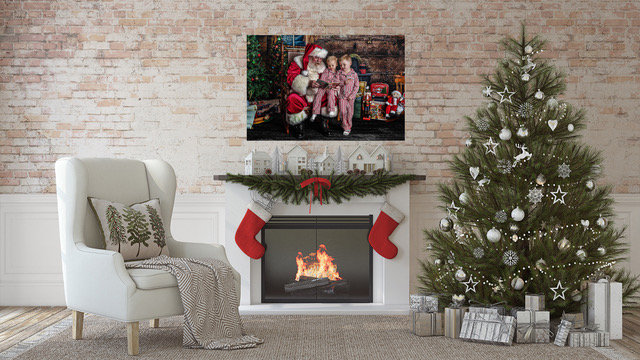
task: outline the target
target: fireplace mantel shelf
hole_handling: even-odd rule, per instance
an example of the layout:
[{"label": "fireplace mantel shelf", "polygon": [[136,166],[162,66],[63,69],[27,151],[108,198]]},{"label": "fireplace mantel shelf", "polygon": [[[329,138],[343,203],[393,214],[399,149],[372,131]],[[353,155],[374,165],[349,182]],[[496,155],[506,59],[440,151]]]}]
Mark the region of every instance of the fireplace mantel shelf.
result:
[{"label": "fireplace mantel shelf", "polygon": [[[225,173],[224,175],[213,175],[213,180],[226,181],[228,177]],[[418,180],[419,181],[426,180],[426,175],[415,175],[415,178],[410,181],[414,181]],[[320,175],[316,177],[327,178],[329,177],[326,175]],[[365,178],[371,177],[375,175],[364,175]],[[255,176],[266,176],[264,175],[252,175]],[[300,176],[296,176],[297,179]],[[402,174],[398,174],[396,175],[400,175]]]}]

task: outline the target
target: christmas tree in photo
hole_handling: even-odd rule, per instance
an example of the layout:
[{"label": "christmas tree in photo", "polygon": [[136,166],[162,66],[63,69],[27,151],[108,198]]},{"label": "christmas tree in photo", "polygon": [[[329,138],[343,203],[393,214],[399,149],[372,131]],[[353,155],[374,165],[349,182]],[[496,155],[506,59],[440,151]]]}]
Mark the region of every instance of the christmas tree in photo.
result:
[{"label": "christmas tree in photo", "polygon": [[448,215],[440,221],[439,228],[425,230],[425,240],[430,257],[421,261],[420,290],[450,295],[465,294],[468,299],[488,304],[505,301],[509,306],[524,306],[525,293],[545,294],[547,307],[553,317],[568,312],[580,311],[580,305],[586,296],[586,280],[599,274],[606,274],[623,283],[625,299],[637,292],[637,278],[615,268],[617,262],[624,259],[628,251],[622,231],[613,224],[611,188],[600,181],[602,156],[580,140],[579,133],[586,125],[585,111],[563,101],[560,96],[565,89],[565,75],[541,56],[545,42],[537,36],[528,40],[523,26],[520,39],[508,38],[502,42],[506,57],[499,62],[494,74],[485,77],[482,93],[488,101],[478,108],[475,115],[466,118],[469,134],[464,151],[450,162],[455,180],[440,186],[441,209]]}]

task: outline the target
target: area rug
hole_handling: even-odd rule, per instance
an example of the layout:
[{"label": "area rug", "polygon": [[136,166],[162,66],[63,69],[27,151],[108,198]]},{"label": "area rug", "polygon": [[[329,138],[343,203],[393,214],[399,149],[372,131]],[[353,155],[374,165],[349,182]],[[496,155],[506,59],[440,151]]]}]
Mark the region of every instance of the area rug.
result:
[{"label": "area rug", "polygon": [[[160,328],[149,328],[147,323],[140,323],[140,359],[235,359],[239,360],[264,359],[324,359],[328,360],[361,359],[365,360],[388,359],[484,359],[488,360],[503,359],[605,359],[617,358],[610,355],[606,356],[592,348],[580,348],[558,347],[552,344],[517,344],[506,346],[472,343],[441,337],[416,337],[409,332],[409,316],[373,316],[363,315],[341,316],[275,315],[251,315],[242,317],[246,330],[263,339],[264,343],[256,348],[240,350],[195,350],[182,348],[182,317],[174,317],[160,320]],[[65,329],[54,331],[49,329],[50,336],[28,349],[24,343],[20,351],[14,350],[12,357],[18,359],[132,359],[127,355],[126,324],[87,314],[85,318],[83,340],[75,341],[71,339],[71,331],[68,318],[53,326]]]}]

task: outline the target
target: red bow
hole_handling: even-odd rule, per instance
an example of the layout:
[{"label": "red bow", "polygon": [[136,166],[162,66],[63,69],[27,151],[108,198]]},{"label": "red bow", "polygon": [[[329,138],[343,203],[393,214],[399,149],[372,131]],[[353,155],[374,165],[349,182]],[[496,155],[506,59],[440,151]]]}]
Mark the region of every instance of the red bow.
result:
[{"label": "red bow", "polygon": [[331,182],[328,179],[315,177],[316,178],[311,178],[304,181],[299,185],[303,188],[313,183],[314,187],[313,194],[310,194],[310,206],[309,213],[311,213],[311,208],[313,196],[319,196],[321,206],[322,204],[322,188],[327,188],[328,190],[331,186]]}]

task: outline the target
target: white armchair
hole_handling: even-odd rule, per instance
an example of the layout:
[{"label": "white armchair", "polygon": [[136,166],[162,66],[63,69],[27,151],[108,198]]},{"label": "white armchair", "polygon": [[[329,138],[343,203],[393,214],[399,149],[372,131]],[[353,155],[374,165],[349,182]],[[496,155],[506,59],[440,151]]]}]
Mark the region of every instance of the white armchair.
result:
[{"label": "white armchair", "polygon": [[[84,313],[95,314],[127,323],[128,353],[133,356],[138,354],[139,321],[150,320],[151,327],[159,327],[159,318],[184,314],[176,278],[166,271],[143,269],[126,269],[121,253],[104,249],[100,228],[87,200],[89,196],[129,205],[155,198],[160,199],[161,213],[164,223],[167,244],[171,257],[211,257],[229,263],[223,246],[215,244],[190,243],[176,241],[171,235],[170,227],[176,189],[176,179],[173,167],[161,160],[151,160],[143,161],[120,159],[88,158],[61,158],[56,163],[57,195],[65,297],[68,308],[72,310],[74,339],[81,339]],[[234,270],[236,289],[240,291],[240,274]]]}]

